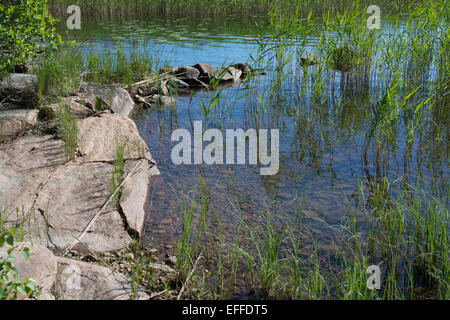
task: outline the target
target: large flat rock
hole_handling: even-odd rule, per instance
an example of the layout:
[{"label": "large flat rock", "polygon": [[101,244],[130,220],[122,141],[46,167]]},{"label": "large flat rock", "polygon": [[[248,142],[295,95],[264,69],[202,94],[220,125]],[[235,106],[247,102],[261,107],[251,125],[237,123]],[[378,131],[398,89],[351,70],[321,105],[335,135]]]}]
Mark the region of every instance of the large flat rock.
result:
[{"label": "large flat rock", "polygon": [[[110,182],[113,166],[107,163],[69,163],[58,168],[40,191],[36,203],[36,207],[42,213],[37,223],[40,241],[55,247],[59,250],[63,250],[72,243],[79,236],[90,221],[101,209],[111,195],[112,191]],[[94,252],[114,251],[125,247],[131,240],[123,221],[114,201],[110,201],[103,212],[98,218],[90,229],[81,240],[84,245]]]},{"label": "large flat rock", "polygon": [[24,214],[28,213],[33,205],[35,197],[38,192],[40,185],[46,181],[54,170],[65,163],[64,143],[47,134],[46,136],[29,136],[21,137],[9,143],[0,146],[0,205],[5,208],[9,219],[18,219]]}]

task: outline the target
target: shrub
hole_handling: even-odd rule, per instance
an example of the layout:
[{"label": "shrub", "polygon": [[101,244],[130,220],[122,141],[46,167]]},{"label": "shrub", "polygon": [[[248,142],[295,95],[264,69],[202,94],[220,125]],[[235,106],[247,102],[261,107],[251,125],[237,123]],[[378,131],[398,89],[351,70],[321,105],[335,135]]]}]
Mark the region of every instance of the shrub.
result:
[{"label": "shrub", "polygon": [[[35,58],[38,52],[45,49],[51,50],[57,48],[61,43],[61,39],[56,33],[55,25],[56,21],[48,12],[46,6],[48,0],[20,0],[20,4],[0,4],[0,77],[8,72],[12,72],[19,66],[25,65],[30,59]],[[47,47],[41,47],[41,43],[45,43]]]},{"label": "shrub", "polygon": [[[24,242],[24,235],[22,229],[18,228],[6,228],[3,223],[3,217],[4,210],[0,209],[0,248],[2,248],[5,244],[9,246],[6,252],[6,257],[0,256],[0,300],[4,300],[8,299],[13,300],[17,299],[18,293],[26,297],[38,298],[38,291],[35,286],[35,280],[27,278],[20,280],[17,268],[14,264],[16,260],[13,255],[13,252],[20,251],[26,260],[29,256],[29,246],[32,244]],[[29,245],[27,246],[20,246],[21,243]]]}]

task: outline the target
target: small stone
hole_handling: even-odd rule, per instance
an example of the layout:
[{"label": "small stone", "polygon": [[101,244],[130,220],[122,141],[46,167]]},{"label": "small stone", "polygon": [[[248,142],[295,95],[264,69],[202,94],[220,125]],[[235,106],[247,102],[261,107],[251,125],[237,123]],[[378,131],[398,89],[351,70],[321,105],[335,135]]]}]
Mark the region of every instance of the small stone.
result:
[{"label": "small stone", "polygon": [[149,266],[152,269],[156,271],[160,271],[170,273],[174,273],[175,271],[174,269],[166,265],[159,263],[150,263]]},{"label": "small stone", "polygon": [[252,69],[249,64],[242,62],[235,64],[231,67],[233,67],[241,71],[242,71],[243,76],[244,75],[249,73],[253,70]]},{"label": "small stone", "polygon": [[176,99],[175,97],[163,96],[156,94],[151,97],[150,98],[150,102],[160,107],[165,107],[173,105],[176,103]]},{"label": "small stone", "polygon": [[302,66],[309,66],[314,65],[319,63],[319,59],[318,58],[315,54],[311,53],[310,54],[304,55],[300,58],[300,62]]},{"label": "small stone", "polygon": [[166,258],[165,262],[166,264],[174,267],[174,265],[175,267],[177,263],[177,259],[176,256],[170,256]]}]

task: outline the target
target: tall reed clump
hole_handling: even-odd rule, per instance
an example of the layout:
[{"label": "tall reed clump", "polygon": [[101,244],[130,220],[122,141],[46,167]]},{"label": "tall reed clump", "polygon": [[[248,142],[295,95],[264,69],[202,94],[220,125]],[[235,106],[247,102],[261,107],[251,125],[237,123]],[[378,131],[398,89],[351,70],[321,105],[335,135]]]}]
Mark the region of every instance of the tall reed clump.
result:
[{"label": "tall reed clump", "polygon": [[185,280],[187,277],[194,264],[194,256],[196,252],[196,241],[194,238],[195,233],[194,224],[194,216],[198,206],[197,201],[195,197],[195,193],[191,193],[193,194],[183,199],[181,203],[181,212],[182,224],[181,237],[177,244],[176,252],[177,256],[177,270],[179,271],[181,279]]},{"label": "tall reed clump", "polygon": [[88,68],[87,80],[95,82],[108,84],[112,83],[130,85],[135,82],[148,78],[153,74],[154,66],[155,62],[152,56],[147,54],[131,51],[128,55],[120,48],[114,53],[109,50],[102,52],[90,52],[87,61],[87,70]]},{"label": "tall reed clump", "polygon": [[58,128],[59,133],[61,137],[65,144],[65,150],[66,158],[70,160],[74,159],[76,156],[77,145],[78,129],[77,121],[74,115],[71,113],[70,106],[66,104],[59,104],[56,111],[56,121]]},{"label": "tall reed clump", "polygon": [[[385,182],[373,185],[371,199],[366,199],[363,190],[360,184],[358,199],[354,209],[350,209],[343,225],[345,250],[343,270],[338,277],[337,297],[345,299],[414,299],[433,298],[448,299],[450,282],[449,251],[448,245],[449,239],[448,229],[449,225],[448,204],[444,204],[445,199],[440,199],[424,192],[418,187],[412,192],[403,191],[396,199],[394,195],[390,183]],[[381,269],[381,290],[377,291],[368,289],[367,282],[367,269],[368,265],[378,265]],[[366,236],[361,235],[364,231],[363,224],[368,225]],[[364,211],[360,211],[361,200],[365,200]]]},{"label": "tall reed clump", "polygon": [[37,68],[39,91],[41,97],[44,95],[59,95],[66,96],[78,90],[80,86],[84,73],[84,60],[76,47],[64,47],[57,51],[44,56]]},{"label": "tall reed clump", "polygon": [[282,283],[281,272],[282,268],[281,261],[281,245],[285,235],[285,229],[278,231],[274,227],[271,215],[268,212],[265,216],[264,223],[261,227],[252,228],[241,219],[241,224],[248,235],[248,239],[255,247],[248,249],[252,251],[247,251],[240,247],[240,251],[244,258],[249,274],[250,283],[254,286],[263,299],[277,298],[282,287]]}]

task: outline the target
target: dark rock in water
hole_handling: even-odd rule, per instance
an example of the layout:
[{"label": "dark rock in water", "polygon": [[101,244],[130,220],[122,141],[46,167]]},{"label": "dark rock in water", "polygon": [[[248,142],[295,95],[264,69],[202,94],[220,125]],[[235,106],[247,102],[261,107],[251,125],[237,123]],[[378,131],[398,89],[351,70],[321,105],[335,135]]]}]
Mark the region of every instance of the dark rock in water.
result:
[{"label": "dark rock in water", "polygon": [[241,62],[231,66],[233,67],[241,71],[242,71],[242,75],[248,74],[248,73],[252,72],[252,69],[249,64],[242,62]]},{"label": "dark rock in water", "polygon": [[219,83],[227,82],[229,81],[233,81],[234,79],[233,75],[229,72],[229,68],[231,67],[223,67],[223,68],[219,70],[215,73],[214,78],[219,81]]},{"label": "dark rock in water", "polygon": [[187,89],[189,88],[189,84],[177,78],[173,77],[168,80],[168,85],[169,85],[174,88],[178,88]]},{"label": "dark rock in water", "polygon": [[212,79],[214,75],[217,71],[217,69],[213,67],[213,66],[209,64],[200,63],[193,66],[195,68],[200,71],[200,80],[205,81],[203,82],[208,82]]},{"label": "dark rock in water", "polygon": [[320,62],[318,58],[315,54],[311,53],[307,55],[304,55],[300,58],[300,62],[302,66],[309,66],[318,64]]},{"label": "dark rock in water", "polygon": [[16,73],[12,73],[0,81],[0,101],[9,102],[18,106],[22,108],[34,108],[39,105],[38,84],[38,79],[36,75],[24,74]]},{"label": "dark rock in water", "polygon": [[185,79],[194,79],[199,77],[200,75],[200,71],[197,69],[193,67],[187,66],[181,66],[183,67],[179,67],[176,71],[175,74],[177,77],[178,78],[185,81]]},{"label": "dark rock in water", "polygon": [[242,75],[242,71],[234,67],[229,66],[227,66],[218,71],[217,71],[215,75],[215,79],[219,81],[219,83],[234,82],[235,82],[239,81]]},{"label": "dark rock in water", "polygon": [[233,78],[233,82],[238,82],[243,74],[243,72],[241,70],[234,67],[228,67],[228,72]]},{"label": "dark rock in water", "polygon": [[195,78],[190,78],[192,79],[184,79],[184,81],[188,84],[191,89],[200,89],[207,90],[209,89],[209,85],[204,82],[200,80]]}]

